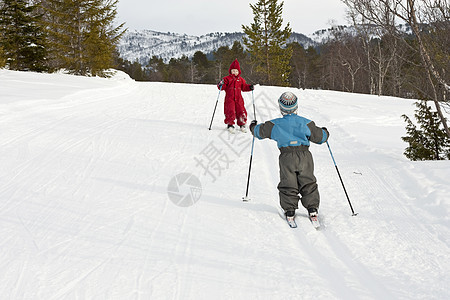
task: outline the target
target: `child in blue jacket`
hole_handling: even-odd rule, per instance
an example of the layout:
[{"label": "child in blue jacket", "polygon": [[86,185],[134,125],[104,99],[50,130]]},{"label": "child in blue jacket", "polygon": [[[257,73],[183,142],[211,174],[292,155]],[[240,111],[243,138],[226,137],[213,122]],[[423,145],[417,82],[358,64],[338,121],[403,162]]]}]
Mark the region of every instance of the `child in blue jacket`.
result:
[{"label": "child in blue jacket", "polygon": [[318,187],[314,173],[314,166],[312,154],[309,150],[310,142],[321,144],[327,141],[329,133],[325,127],[321,128],[316,126],[313,121],[297,115],[298,105],[297,98],[292,92],[285,92],[280,97],[278,101],[280,110],[284,117],[271,120],[261,124],[257,124],[256,120],[252,121],[250,128],[253,135],[259,139],[263,139],[268,138],[276,141],[281,153],[279,157],[280,179],[278,186],[281,206],[284,210],[287,218],[293,218],[298,207],[299,197],[299,193],[301,196],[301,203],[308,211],[310,217],[317,216],[320,202]]}]

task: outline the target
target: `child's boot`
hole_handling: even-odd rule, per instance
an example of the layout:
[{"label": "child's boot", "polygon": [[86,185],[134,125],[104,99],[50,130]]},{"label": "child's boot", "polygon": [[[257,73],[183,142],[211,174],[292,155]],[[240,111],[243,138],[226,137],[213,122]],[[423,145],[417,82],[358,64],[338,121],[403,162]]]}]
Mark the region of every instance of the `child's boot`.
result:
[{"label": "child's boot", "polygon": [[235,133],[235,130],[234,125],[228,125],[227,128],[228,131],[233,134]]}]

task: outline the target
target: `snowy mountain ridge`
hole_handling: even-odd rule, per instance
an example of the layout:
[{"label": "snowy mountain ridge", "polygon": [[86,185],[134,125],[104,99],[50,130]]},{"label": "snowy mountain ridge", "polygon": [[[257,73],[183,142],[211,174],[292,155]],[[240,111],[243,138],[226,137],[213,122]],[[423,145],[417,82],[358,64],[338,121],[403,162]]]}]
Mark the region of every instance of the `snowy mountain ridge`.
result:
[{"label": "snowy mountain ridge", "polygon": [[[231,47],[235,41],[239,41],[243,45],[242,39],[245,34],[241,32],[227,33],[216,32],[200,36],[196,36],[169,32],[165,33],[149,30],[132,30],[125,33],[120,42],[118,48],[121,57],[132,62],[136,61],[145,66],[153,56],[161,58],[167,63],[172,58],[179,58],[183,56],[192,57],[196,51],[200,51],[208,55],[215,51],[222,46]],[[297,33],[293,33],[288,42],[297,42],[305,47],[314,46],[316,45],[314,41],[302,34]]]},{"label": "snowy mountain ridge", "polygon": [[[337,37],[344,35],[355,36],[359,33],[365,32],[372,38],[379,38],[382,34],[383,30],[379,26],[367,24],[365,25],[351,26],[341,25],[333,26],[327,29],[318,30],[313,33],[309,37],[316,45],[323,44]],[[407,35],[412,34],[412,28],[407,24],[398,24],[396,28],[400,32]]]},{"label": "snowy mountain ridge", "polygon": [[[196,51],[200,51],[208,55],[215,51],[222,46],[231,47],[235,41],[239,41],[243,45],[242,38],[246,35],[241,32],[216,32],[198,36],[169,32],[165,33],[151,30],[130,30],[124,34],[118,46],[118,50],[122,58],[132,62],[137,61],[142,65],[147,65],[150,59],[154,56],[162,58],[165,63],[169,62],[171,58],[179,58],[183,56],[192,57]],[[312,46],[315,47],[326,42],[335,37],[347,33],[354,36],[358,31],[354,26],[342,26],[333,26],[327,29],[318,30],[309,36],[299,33],[293,32],[287,43],[297,42],[305,48]],[[379,35],[376,25],[369,28],[371,36],[375,37]],[[398,28],[406,33],[411,33],[411,29],[406,25],[398,25]]]}]

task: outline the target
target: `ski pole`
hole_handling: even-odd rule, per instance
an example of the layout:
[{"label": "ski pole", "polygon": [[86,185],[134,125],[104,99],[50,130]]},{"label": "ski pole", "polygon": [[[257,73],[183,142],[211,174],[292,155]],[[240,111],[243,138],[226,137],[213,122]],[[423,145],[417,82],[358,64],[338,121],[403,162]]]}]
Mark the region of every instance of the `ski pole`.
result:
[{"label": "ski pole", "polygon": [[211,128],[213,120],[216,110],[220,94],[222,88],[222,84],[220,87],[220,88],[216,102],[214,110],[211,121],[209,128],[210,131],[211,129]]},{"label": "ski pole", "polygon": [[337,165],[336,163],[330,147],[328,141],[326,142],[330,153],[336,169],[340,180],[344,190],[346,196],[352,212],[352,216],[355,216],[359,213],[355,213],[353,208],[346,190],[341,176]]},{"label": "ski pole", "polygon": [[[251,153],[250,158],[249,167],[247,184],[245,197],[242,198],[243,201],[247,201],[251,200],[248,196],[249,186],[251,171],[252,161],[254,145],[255,138],[253,135],[252,144]],[[256,121],[256,114],[254,97],[253,90],[252,91],[253,107],[254,113],[254,117]]]},{"label": "ski pole", "polygon": [[252,94],[253,104],[254,116],[254,120],[256,120],[256,113],[255,104],[253,91],[252,89]]}]

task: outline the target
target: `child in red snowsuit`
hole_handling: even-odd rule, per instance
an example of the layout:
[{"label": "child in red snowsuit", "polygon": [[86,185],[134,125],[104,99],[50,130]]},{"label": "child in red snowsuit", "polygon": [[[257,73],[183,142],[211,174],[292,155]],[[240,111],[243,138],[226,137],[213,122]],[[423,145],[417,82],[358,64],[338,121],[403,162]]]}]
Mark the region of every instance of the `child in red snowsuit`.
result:
[{"label": "child in red snowsuit", "polygon": [[247,113],[245,107],[243,98],[241,92],[242,91],[246,92],[254,89],[253,85],[246,84],[245,80],[240,76],[241,72],[239,63],[237,59],[232,62],[229,68],[229,75],[223,78],[222,81],[218,83],[218,88],[224,90],[226,94],[225,97],[224,108],[225,118],[224,123],[227,124],[229,130],[233,132],[235,120],[237,120],[237,125],[240,126],[241,130],[245,132],[245,126],[247,119]]}]

